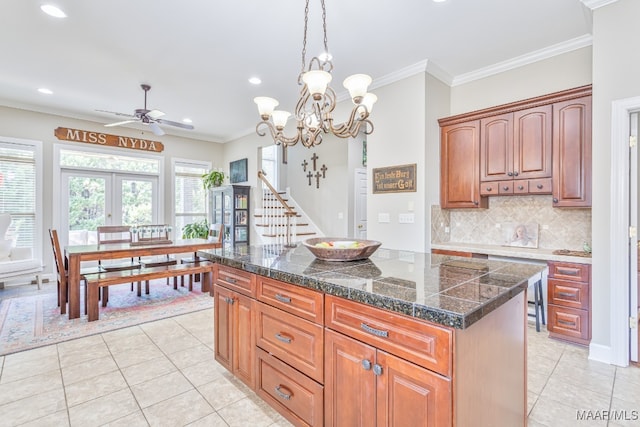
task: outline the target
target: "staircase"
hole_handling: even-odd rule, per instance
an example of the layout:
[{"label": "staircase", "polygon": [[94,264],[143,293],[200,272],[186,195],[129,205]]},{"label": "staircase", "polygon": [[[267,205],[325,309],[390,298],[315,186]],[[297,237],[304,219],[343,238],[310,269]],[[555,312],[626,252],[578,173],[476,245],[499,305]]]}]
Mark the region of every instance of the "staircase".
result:
[{"label": "staircase", "polygon": [[288,192],[277,192],[268,181],[260,170],[257,175],[262,182],[262,207],[254,213],[254,223],[257,233],[263,244],[281,244],[287,246],[292,246],[301,241],[314,236],[322,236],[318,229],[294,201]]}]

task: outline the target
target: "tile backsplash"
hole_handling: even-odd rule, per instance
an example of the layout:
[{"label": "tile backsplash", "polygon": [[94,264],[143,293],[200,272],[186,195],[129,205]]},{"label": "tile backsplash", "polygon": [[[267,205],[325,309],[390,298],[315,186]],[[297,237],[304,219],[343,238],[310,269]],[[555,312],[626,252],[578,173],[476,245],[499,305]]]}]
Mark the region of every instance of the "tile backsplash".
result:
[{"label": "tile backsplash", "polygon": [[432,206],[431,213],[432,243],[452,242],[502,245],[503,231],[500,226],[505,223],[539,223],[539,236],[538,247],[544,249],[559,249],[582,250],[585,242],[591,243],[591,209],[577,208],[552,208],[552,195],[544,196],[525,196],[489,197],[489,209],[466,209],[444,210],[438,205]]}]

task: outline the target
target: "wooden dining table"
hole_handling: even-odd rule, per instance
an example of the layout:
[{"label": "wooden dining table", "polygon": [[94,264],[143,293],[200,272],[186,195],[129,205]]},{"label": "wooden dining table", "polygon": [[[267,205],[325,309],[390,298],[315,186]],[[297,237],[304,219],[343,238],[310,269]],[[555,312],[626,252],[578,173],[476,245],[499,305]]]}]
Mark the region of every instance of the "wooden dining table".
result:
[{"label": "wooden dining table", "polygon": [[69,319],[80,318],[80,291],[81,263],[88,261],[131,258],[183,253],[194,253],[200,250],[212,249],[221,246],[218,242],[205,239],[184,239],[144,245],[126,243],[116,244],[71,245],[64,248],[65,261],[68,271],[68,292],[69,296],[68,307]]}]

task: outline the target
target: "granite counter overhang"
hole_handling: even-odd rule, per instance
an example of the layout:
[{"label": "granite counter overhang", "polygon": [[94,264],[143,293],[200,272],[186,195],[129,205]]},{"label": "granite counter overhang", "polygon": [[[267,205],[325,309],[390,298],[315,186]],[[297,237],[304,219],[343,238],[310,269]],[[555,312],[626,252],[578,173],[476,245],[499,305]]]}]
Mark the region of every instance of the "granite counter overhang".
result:
[{"label": "granite counter overhang", "polygon": [[454,242],[446,242],[442,243],[431,243],[431,249],[437,249],[466,252],[513,258],[527,259],[543,261],[553,261],[568,262],[586,264],[591,264],[593,259],[589,256],[580,256],[558,255],[553,253],[554,251],[550,249],[529,248],[482,244]]},{"label": "granite counter overhang", "polygon": [[530,279],[538,276],[546,268],[540,265],[429,254],[380,248],[369,259],[349,262],[327,262],[316,259],[306,247],[300,245],[290,249],[279,245],[265,245],[200,251],[198,255],[217,263],[310,289],[458,329],[467,328],[526,289]]}]

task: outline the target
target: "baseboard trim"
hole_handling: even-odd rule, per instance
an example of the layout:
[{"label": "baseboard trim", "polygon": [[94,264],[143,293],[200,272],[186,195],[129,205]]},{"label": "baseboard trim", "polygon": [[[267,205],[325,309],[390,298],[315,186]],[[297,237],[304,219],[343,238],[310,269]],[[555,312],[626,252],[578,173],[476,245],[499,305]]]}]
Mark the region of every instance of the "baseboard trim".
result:
[{"label": "baseboard trim", "polygon": [[598,344],[591,343],[589,346],[589,354],[588,359],[591,360],[611,364],[612,356],[611,358],[612,351],[610,346],[606,346]]}]

